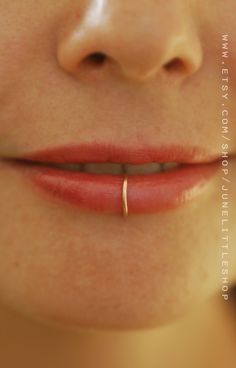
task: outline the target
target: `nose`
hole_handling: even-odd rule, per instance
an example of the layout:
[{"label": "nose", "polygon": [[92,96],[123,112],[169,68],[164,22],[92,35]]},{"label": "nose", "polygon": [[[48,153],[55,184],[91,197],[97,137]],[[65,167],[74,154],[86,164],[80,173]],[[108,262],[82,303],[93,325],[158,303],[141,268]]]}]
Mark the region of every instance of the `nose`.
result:
[{"label": "nose", "polygon": [[57,53],[58,64],[67,72],[76,75],[85,70],[83,66],[87,67],[86,71],[95,68],[107,67],[110,73],[117,73],[124,77],[139,80],[145,80],[156,77],[161,72],[166,72],[170,75],[177,74],[182,80],[198,70],[202,61],[202,49],[198,34],[189,10],[178,0],[170,0],[164,3],[160,0],[93,0],[75,21],[69,20],[67,24],[62,26],[63,30],[58,38]]}]

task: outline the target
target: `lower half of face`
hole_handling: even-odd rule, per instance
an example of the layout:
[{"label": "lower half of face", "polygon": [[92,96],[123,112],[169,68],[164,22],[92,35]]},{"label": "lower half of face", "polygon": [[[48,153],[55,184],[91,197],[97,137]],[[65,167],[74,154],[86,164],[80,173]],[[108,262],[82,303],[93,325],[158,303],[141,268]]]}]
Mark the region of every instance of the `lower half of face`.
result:
[{"label": "lower half of face", "polygon": [[[231,242],[235,242],[236,194],[229,184],[229,222],[222,224],[222,217],[227,220],[227,214],[222,215],[222,174],[220,167],[197,195],[176,207],[150,213],[131,213],[126,219],[117,213],[101,213],[74,206],[39,190],[26,176],[6,163],[5,158],[19,158],[23,153],[66,144],[89,142],[94,139],[113,144],[160,147],[168,144],[182,148],[202,146],[211,154],[221,155],[221,123],[221,101],[227,101],[230,82],[230,117],[233,123],[236,112],[233,102],[235,95],[235,66],[236,54],[233,50],[227,64],[231,82],[227,81],[227,72],[219,69],[222,51],[228,42],[222,40],[221,29],[233,35],[235,31],[234,0],[228,1],[226,5],[221,1],[169,1],[164,7],[161,1],[127,1],[125,5],[118,0],[107,1],[103,8],[98,1],[41,1],[37,10],[28,0],[0,1],[0,80],[0,196],[1,200],[0,221],[0,301],[26,315],[47,323],[68,327],[116,328],[121,329],[145,328],[167,324],[194,308],[204,300],[221,289],[222,228],[227,226]],[[232,137],[231,156],[236,154],[236,125],[232,123],[230,133]],[[230,171],[231,183],[236,182],[236,162],[232,160]],[[236,258],[231,243],[229,259],[232,264]],[[179,186],[186,185],[181,176],[178,180]],[[236,274],[231,272],[230,282],[234,281]],[[229,43],[235,51],[232,36]],[[59,186],[65,197],[64,187]]]},{"label": "lower half of face", "polygon": [[[47,323],[70,328],[85,327],[112,329],[124,329],[147,328],[169,323],[193,308],[212,294],[220,291],[222,230],[222,201],[221,197],[222,181],[220,169],[211,179],[198,197],[177,208],[159,213],[145,214],[134,214],[125,219],[116,214],[102,214],[75,208],[59,200],[52,201],[39,191],[23,176],[2,162],[0,178],[1,206],[0,221],[1,225],[0,240],[1,248],[0,271],[0,293],[1,301],[26,315]],[[229,198],[230,204],[230,221],[225,227],[229,227],[231,242],[236,240],[235,220],[236,216],[236,193],[231,190]],[[232,182],[236,180],[236,165],[234,161],[231,165]],[[236,258],[231,246],[231,260]]]}]

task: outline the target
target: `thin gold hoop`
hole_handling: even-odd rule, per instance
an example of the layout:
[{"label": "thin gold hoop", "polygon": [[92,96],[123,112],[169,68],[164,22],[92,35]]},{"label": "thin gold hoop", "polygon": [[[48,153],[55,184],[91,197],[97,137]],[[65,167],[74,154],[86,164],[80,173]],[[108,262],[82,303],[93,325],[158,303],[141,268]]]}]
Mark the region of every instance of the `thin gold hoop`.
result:
[{"label": "thin gold hoop", "polygon": [[122,196],[123,210],[123,216],[126,217],[128,216],[128,205],[127,196],[127,192],[128,182],[126,174],[124,177],[122,192]]}]

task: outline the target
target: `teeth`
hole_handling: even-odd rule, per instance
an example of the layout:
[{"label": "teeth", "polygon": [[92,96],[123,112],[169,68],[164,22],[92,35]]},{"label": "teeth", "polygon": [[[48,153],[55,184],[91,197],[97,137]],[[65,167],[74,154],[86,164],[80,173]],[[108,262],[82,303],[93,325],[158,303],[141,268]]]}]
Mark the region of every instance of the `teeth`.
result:
[{"label": "teeth", "polygon": [[122,166],[121,164],[109,163],[98,163],[100,164],[94,163],[89,163],[84,165],[84,171],[88,173],[103,174],[121,174],[123,173]]},{"label": "teeth", "polygon": [[163,170],[164,172],[173,170],[180,166],[180,164],[173,162],[169,162],[171,163],[163,163],[161,164],[162,168],[162,172]]},{"label": "teeth", "polygon": [[125,173],[131,175],[152,174],[156,173],[167,172],[175,169],[180,166],[178,163],[171,162],[169,163],[151,163],[140,165],[123,164],[115,163],[93,163],[71,164],[54,164],[49,166],[58,168],[62,170],[75,171],[83,171],[88,173],[101,174],[123,174]]},{"label": "teeth", "polygon": [[124,172],[131,175],[140,174],[149,174],[156,173],[161,171],[161,165],[157,163],[149,163],[151,164],[136,165],[124,164]]},{"label": "teeth", "polygon": [[82,166],[84,165],[80,164],[52,164],[54,165],[50,165],[52,166],[63,170],[76,171],[82,171]]}]

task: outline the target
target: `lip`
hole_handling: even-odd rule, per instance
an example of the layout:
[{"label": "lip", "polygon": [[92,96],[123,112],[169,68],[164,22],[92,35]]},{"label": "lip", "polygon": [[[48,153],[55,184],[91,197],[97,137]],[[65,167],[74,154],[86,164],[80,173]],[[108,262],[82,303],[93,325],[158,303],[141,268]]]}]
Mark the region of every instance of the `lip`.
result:
[{"label": "lip", "polygon": [[184,148],[180,146],[146,147],[139,148],[115,146],[93,142],[89,144],[69,145],[51,148],[27,154],[15,161],[23,164],[13,164],[18,168],[40,189],[46,192],[50,195],[80,208],[95,211],[121,214],[123,210],[122,203],[122,190],[124,175],[106,174],[93,174],[82,172],[75,172],[33,164],[38,162],[49,163],[61,163],[106,162],[136,164],[143,164],[153,162],[177,162],[183,164],[179,169],[169,172],[144,175],[128,175],[128,186],[127,197],[129,214],[140,213],[151,213],[176,208],[195,198],[203,192],[211,178],[218,171],[219,163],[216,156],[210,154],[199,148]]}]

